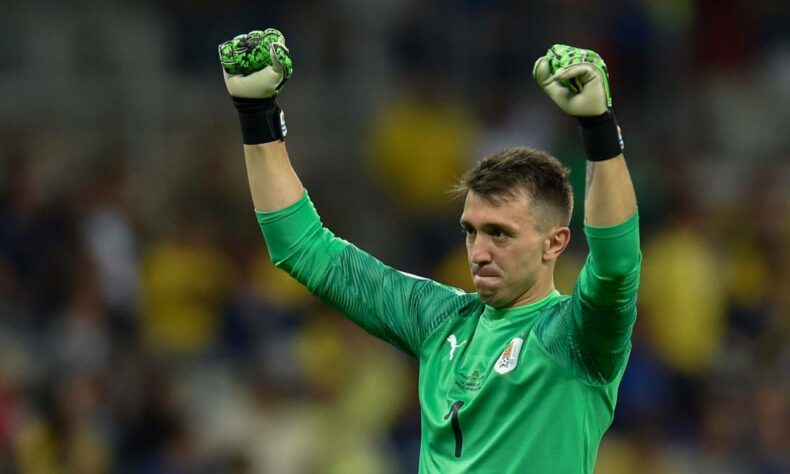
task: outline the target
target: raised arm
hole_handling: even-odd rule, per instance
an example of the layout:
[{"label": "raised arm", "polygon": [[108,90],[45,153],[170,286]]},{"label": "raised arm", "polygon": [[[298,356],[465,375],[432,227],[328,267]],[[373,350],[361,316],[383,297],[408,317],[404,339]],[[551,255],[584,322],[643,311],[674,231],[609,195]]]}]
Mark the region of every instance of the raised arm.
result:
[{"label": "raised arm", "polygon": [[275,98],[294,69],[282,35],[278,30],[269,29],[238,36],[220,45],[219,50],[227,88],[239,113],[249,183],[257,218],[265,238],[272,262],[305,286],[316,296],[335,307],[351,320],[372,334],[417,357],[424,338],[445,319],[467,305],[472,296],[459,294],[454,289],[396,271],[349,243],[335,236],[324,226],[290,163],[284,141],[287,131],[283,115]]},{"label": "raised arm", "polygon": [[570,340],[575,347],[571,352],[577,356],[576,364],[594,382],[609,382],[623,369],[630,347],[630,338],[636,315],[636,300],[641,259],[639,244],[637,205],[633,186],[623,154],[622,138],[613,112],[606,66],[596,52],[563,45],[554,45],[535,65],[533,72],[536,81],[561,109],[577,119],[588,163],[584,207],[585,227],[590,253],[577,282],[571,308],[560,321],[571,334],[559,331],[561,346]]},{"label": "raised arm", "polygon": [[239,113],[244,144],[244,152],[249,183],[255,209],[259,211],[273,211],[287,207],[302,198],[304,190],[290,163],[284,141],[287,132],[283,113],[276,101],[276,97],[293,72],[293,65],[283,36],[279,31],[270,28],[264,31],[254,31],[248,34],[239,35],[218,47],[226,85]]}]

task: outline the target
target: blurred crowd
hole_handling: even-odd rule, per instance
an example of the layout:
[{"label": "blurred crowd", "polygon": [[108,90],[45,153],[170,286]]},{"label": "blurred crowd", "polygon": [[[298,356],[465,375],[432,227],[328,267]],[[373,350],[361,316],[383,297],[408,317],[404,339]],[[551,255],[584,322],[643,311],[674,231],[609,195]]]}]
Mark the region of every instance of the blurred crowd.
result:
[{"label": "blurred crowd", "polygon": [[0,436],[0,473],[403,473],[416,471],[420,440],[415,361],[357,329],[269,263],[246,186],[240,136],[217,66],[216,44],[238,33],[273,25],[284,31],[295,61],[295,75],[279,99],[289,119],[288,150],[327,227],[399,269],[472,290],[458,220],[462,203],[449,199],[446,189],[476,160],[505,146],[526,145],[547,150],[571,167],[576,196],[572,244],[557,266],[557,288],[569,293],[587,252],[581,226],[585,162],[574,125],[531,82],[532,63],[555,41],[598,50],[609,65],[614,99],[639,200],[644,261],[632,355],[620,391],[615,421],[602,443],[596,472],[604,474],[790,473],[790,133],[790,3],[780,0],[451,1],[363,0],[113,2],[76,2],[68,8],[53,0],[34,7],[10,1],[0,16]]}]

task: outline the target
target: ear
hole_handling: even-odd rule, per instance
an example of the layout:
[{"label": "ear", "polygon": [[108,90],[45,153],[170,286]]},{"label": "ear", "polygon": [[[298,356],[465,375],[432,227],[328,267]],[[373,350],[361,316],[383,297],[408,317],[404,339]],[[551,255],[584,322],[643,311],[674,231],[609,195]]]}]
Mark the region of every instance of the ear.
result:
[{"label": "ear", "polygon": [[547,235],[544,244],[542,258],[544,262],[548,262],[556,260],[563,252],[567,247],[570,241],[570,229],[565,226],[558,226],[553,228]]}]

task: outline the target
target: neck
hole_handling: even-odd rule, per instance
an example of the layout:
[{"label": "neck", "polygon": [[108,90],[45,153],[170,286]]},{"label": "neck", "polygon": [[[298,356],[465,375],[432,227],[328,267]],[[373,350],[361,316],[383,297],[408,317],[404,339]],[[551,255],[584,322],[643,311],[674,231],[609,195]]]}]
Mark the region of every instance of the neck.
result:
[{"label": "neck", "polygon": [[550,281],[548,285],[543,285],[539,288],[535,286],[530,288],[507,306],[512,307],[527,305],[534,303],[543,299],[550,294],[555,291],[554,281]]},{"label": "neck", "polygon": [[533,303],[541,300],[550,294],[555,291],[554,274],[554,267],[553,263],[543,268],[535,282],[529,287],[511,303],[506,306],[510,307],[522,306]]}]

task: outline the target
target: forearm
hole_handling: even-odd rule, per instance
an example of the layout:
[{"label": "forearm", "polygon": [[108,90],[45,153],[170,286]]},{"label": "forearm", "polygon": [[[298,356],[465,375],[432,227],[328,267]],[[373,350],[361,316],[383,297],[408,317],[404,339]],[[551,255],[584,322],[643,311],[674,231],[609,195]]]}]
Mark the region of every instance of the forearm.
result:
[{"label": "forearm", "polygon": [[637,207],[635,194],[633,186],[624,156],[621,154],[616,157],[608,160],[587,163],[586,189],[584,205],[584,215],[586,224],[597,227],[610,227],[624,222],[635,214]]},{"label": "forearm", "polygon": [[624,157],[621,153],[617,157],[607,160],[594,162],[588,160],[585,202],[585,232],[590,250],[590,255],[580,280],[585,282],[582,291],[589,301],[605,306],[620,306],[628,302],[636,292],[638,284],[641,259],[636,198]]},{"label": "forearm", "polygon": [[278,210],[286,207],[300,200],[304,193],[304,189],[291,165],[284,141],[279,140],[268,143],[253,145],[244,145],[244,152],[250,189],[255,210],[267,212]]}]

